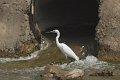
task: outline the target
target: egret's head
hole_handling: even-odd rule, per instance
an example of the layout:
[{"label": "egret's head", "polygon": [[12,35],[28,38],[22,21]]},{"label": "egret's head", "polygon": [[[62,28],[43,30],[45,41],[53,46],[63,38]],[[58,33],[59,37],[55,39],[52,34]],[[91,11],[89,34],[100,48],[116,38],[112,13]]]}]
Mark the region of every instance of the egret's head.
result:
[{"label": "egret's head", "polygon": [[59,33],[59,30],[55,29],[55,30],[49,32],[52,33]]}]

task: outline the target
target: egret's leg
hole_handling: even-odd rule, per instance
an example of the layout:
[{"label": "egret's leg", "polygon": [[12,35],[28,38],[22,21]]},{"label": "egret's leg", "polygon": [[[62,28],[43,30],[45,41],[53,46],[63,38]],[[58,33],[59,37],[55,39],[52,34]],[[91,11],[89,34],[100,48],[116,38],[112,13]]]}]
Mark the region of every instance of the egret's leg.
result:
[{"label": "egret's leg", "polygon": [[66,59],[67,59],[67,55],[65,54]]}]

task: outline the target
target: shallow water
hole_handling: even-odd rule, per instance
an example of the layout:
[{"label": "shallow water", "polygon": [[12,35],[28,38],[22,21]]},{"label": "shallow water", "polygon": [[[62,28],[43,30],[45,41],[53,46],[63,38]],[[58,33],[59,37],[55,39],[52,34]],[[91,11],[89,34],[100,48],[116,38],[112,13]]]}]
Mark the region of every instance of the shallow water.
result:
[{"label": "shallow water", "polygon": [[[102,61],[100,61],[95,57],[91,55],[94,51],[94,41],[89,42],[89,41],[85,43],[81,43],[83,42],[78,40],[65,39],[66,44],[70,44],[69,45],[81,59],[79,62],[76,62],[70,58],[69,57],[66,61],[65,57],[59,50],[56,46],[54,41],[51,41],[43,39],[41,46],[41,47],[40,51],[36,51],[35,54],[31,54],[31,56],[17,58],[0,58],[0,80],[42,80],[40,76],[40,72],[45,69],[45,65],[52,63],[56,64],[58,66],[62,67],[63,69],[70,70],[77,68],[82,69],[86,71],[85,73],[89,73],[95,70],[109,69],[114,70],[114,69],[119,71],[117,72],[120,72],[120,64],[115,64]],[[96,77],[85,76],[85,80],[96,80]],[[110,80],[119,80],[119,75],[113,77],[115,78]],[[84,56],[82,55],[84,51],[85,54],[91,53],[90,55]],[[82,46],[83,46],[84,44],[85,48],[82,52],[81,47]],[[102,79],[100,76],[99,80]],[[68,42],[66,41],[68,40]],[[105,80],[107,80],[106,78]]]},{"label": "shallow water", "polygon": [[[85,74],[91,73],[92,72],[96,72],[94,71],[99,70],[108,69],[112,70],[116,69],[114,70],[119,70],[120,73],[120,64],[118,64],[108,63],[103,61],[99,61],[96,57],[92,56],[87,56],[85,59],[81,60],[78,62],[72,61],[74,62],[59,64],[55,64],[58,66],[62,67],[63,69],[70,70],[78,68],[84,70],[85,70]],[[0,80],[44,80],[40,77],[40,73],[43,69],[44,71],[45,66],[41,67],[37,67],[37,66],[33,68],[19,69],[6,70],[0,69]],[[93,80],[97,80],[96,76],[90,77],[92,76],[86,76],[84,80]],[[119,78],[120,75],[119,75],[115,77],[116,76],[111,77],[115,79],[109,79],[112,80],[119,80],[120,76]],[[101,77],[99,78],[98,76],[99,80],[104,79],[104,76],[102,79]],[[91,77],[91,79],[90,78],[88,79],[86,78]],[[107,80],[106,78],[105,80]]]}]

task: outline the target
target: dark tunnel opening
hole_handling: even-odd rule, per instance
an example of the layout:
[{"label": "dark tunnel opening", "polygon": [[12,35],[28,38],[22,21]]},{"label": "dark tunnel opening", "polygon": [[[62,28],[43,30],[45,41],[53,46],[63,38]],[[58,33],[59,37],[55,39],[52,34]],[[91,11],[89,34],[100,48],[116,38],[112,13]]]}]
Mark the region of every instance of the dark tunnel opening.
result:
[{"label": "dark tunnel opening", "polygon": [[[46,0],[42,1],[44,0],[40,0],[36,3],[38,4],[37,7],[37,15],[38,15],[37,19],[39,22],[41,31],[43,31],[50,27],[60,27],[58,26],[62,27],[63,26],[70,27],[65,25],[75,25],[77,24],[82,25],[88,25],[92,26],[97,24],[98,20],[98,6],[99,6],[97,1],[95,0],[87,1],[89,0],[73,0],[75,1],[71,0],[52,0],[48,1]],[[77,27],[79,26],[74,26]]]},{"label": "dark tunnel opening", "polygon": [[[84,44],[89,45],[89,48],[92,44],[92,48],[94,48],[90,53],[91,54],[96,55],[95,49],[96,48],[95,33],[95,28],[98,23],[99,20],[98,13],[99,4],[97,0],[64,0],[36,0],[35,7],[36,8],[35,11],[36,12],[35,15],[36,15],[35,18],[43,35],[47,35],[43,33],[46,31],[49,31],[54,29],[58,29],[60,30],[62,39],[68,38],[69,40],[72,39],[76,39],[81,42],[80,43]],[[73,41],[75,40],[70,40]],[[53,36],[52,34],[51,36]]]}]

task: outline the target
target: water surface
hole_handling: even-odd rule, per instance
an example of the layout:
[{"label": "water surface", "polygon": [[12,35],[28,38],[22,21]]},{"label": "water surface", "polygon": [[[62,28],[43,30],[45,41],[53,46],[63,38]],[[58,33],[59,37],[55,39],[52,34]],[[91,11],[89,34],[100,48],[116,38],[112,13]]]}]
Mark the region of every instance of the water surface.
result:
[{"label": "water surface", "polygon": [[[54,37],[49,40],[44,38],[42,41],[41,48],[40,50],[35,52],[31,54],[31,56],[17,58],[0,58],[0,80],[42,80],[40,76],[41,71],[44,70],[45,66],[48,64],[54,63],[55,64],[58,66],[62,67],[63,69],[70,70],[77,68],[85,70],[86,75],[85,80],[96,80],[98,78],[100,80],[105,78],[98,77],[92,76],[92,77],[88,75],[88,73],[93,72],[99,70],[107,69],[114,70],[118,70],[119,73],[120,71],[120,64],[108,63],[109,62],[99,61],[94,55],[93,57],[92,53],[95,53],[94,46],[95,48],[95,41],[93,39],[87,38],[84,40],[80,40],[79,38],[75,38],[75,37],[71,39],[70,38],[66,38],[62,37],[60,40],[60,42],[63,42],[70,46],[76,54],[77,55],[79,56],[81,60],[77,64],[73,59],[69,58],[66,60],[65,56],[62,54],[56,46],[55,42],[55,38]],[[120,75],[116,75],[118,76],[110,76],[112,77],[111,80],[119,80],[120,76],[119,78]],[[85,47],[83,51],[81,50],[81,46],[85,46]],[[82,55],[84,51],[85,55],[86,54],[85,56]]]}]

